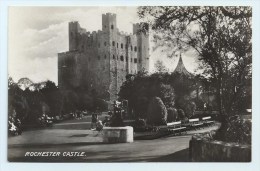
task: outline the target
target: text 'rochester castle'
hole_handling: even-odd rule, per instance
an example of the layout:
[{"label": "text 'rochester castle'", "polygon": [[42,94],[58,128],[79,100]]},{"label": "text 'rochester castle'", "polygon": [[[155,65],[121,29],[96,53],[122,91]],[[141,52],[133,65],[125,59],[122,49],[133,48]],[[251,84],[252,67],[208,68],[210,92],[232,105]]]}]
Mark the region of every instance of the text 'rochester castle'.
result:
[{"label": "text 'rochester castle'", "polygon": [[115,14],[108,13],[102,15],[102,30],[95,31],[91,33],[86,31],[86,29],[81,28],[78,22],[69,22],[69,50],[70,51],[58,54],[58,83],[60,88],[64,90],[68,89],[81,88],[88,90],[95,90],[99,97],[108,100],[115,100],[122,84],[125,80],[126,74],[135,74],[142,70],[147,71],[149,70],[149,34],[140,31],[146,23],[141,23],[133,24],[133,34],[120,33],[117,27],[116,16]]}]

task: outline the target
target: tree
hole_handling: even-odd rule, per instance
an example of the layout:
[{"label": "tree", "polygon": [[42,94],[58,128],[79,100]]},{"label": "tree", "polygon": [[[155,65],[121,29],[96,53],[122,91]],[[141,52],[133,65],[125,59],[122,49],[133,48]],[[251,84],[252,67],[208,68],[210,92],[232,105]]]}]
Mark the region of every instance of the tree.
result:
[{"label": "tree", "polygon": [[163,102],[167,108],[175,106],[174,105],[175,97],[175,93],[173,88],[170,86],[168,82],[169,78],[169,74],[167,73],[157,73],[150,75],[145,74],[141,73],[139,73],[135,76],[127,77],[126,81],[123,84],[120,89],[119,95],[120,99],[124,99],[128,100],[128,105],[130,109],[133,109],[136,117],[146,118],[147,113],[147,109],[149,102],[152,98],[156,96],[160,98]]},{"label": "tree", "polygon": [[194,50],[203,64],[204,68],[204,73],[211,79],[213,84],[216,89],[216,94],[218,101],[219,111],[225,113],[235,113],[239,106],[239,102],[241,95],[245,94],[248,83],[251,78],[252,52],[252,31],[251,26],[252,8],[243,6],[244,7],[175,7],[161,6],[159,7],[140,7],[138,13],[141,18],[149,18],[152,28],[155,32],[154,39],[156,43],[157,47],[162,47],[167,48],[168,52],[171,56],[177,52],[181,51]]},{"label": "tree", "polygon": [[157,60],[154,65],[156,72],[160,72],[158,73],[163,72],[168,72],[168,70],[165,66],[161,60]]},{"label": "tree", "polygon": [[150,102],[148,107],[147,116],[147,122],[148,124],[157,126],[158,125],[165,125],[167,122],[167,110],[161,99],[158,97],[153,97]]},{"label": "tree", "polygon": [[20,120],[24,120],[24,118],[26,118],[29,112],[29,107],[27,99],[23,96],[23,92],[19,87],[13,80],[10,76],[8,79],[8,116],[19,118]]},{"label": "tree", "polygon": [[59,115],[61,104],[62,97],[61,93],[58,88],[55,84],[55,83],[49,80],[47,81],[46,81],[45,85],[41,90],[40,88],[40,92],[43,96],[45,102],[50,108],[50,115],[53,116]]},{"label": "tree", "polygon": [[168,110],[167,108],[167,122],[172,122],[177,121],[178,117],[178,114],[177,109],[173,108],[169,108]]}]

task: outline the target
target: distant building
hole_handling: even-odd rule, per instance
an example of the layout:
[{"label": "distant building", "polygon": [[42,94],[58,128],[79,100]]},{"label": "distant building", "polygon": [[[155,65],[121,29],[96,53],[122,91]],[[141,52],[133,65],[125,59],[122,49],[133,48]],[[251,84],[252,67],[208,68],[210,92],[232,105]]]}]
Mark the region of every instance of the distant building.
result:
[{"label": "distant building", "polygon": [[81,28],[78,22],[70,22],[68,27],[69,33],[69,52],[58,53],[58,85],[62,90],[81,87],[91,91],[95,90],[97,92],[98,96],[108,101],[112,101],[116,99],[121,86],[124,81],[127,74],[134,74],[142,70],[148,71],[149,67],[149,35],[139,30],[148,24],[142,23],[133,24],[133,34],[127,34],[119,31],[117,27],[116,14],[107,13],[102,15],[102,30],[95,31],[91,33],[86,31],[86,29]]},{"label": "distant building", "polygon": [[188,71],[187,70],[183,62],[182,57],[181,55],[180,55],[178,63],[173,73],[178,73],[182,75],[184,75],[188,77],[192,77],[191,78],[195,76]]}]

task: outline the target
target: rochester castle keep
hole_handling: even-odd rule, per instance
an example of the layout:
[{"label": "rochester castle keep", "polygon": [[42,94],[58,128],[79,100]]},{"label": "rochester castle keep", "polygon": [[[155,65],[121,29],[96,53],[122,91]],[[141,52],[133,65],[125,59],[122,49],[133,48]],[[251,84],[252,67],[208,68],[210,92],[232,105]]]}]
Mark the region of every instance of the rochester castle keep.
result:
[{"label": "rochester castle keep", "polygon": [[133,24],[133,34],[127,34],[119,31],[117,27],[116,16],[115,14],[108,13],[102,15],[102,30],[95,31],[91,33],[86,31],[86,29],[81,28],[78,22],[70,22],[68,27],[69,31],[69,51],[58,54],[58,84],[60,88],[64,90],[74,88],[83,88],[87,90],[95,90],[98,96],[108,101],[112,101],[115,100],[122,84],[125,80],[127,74],[135,74],[142,70],[149,71],[149,35],[139,30],[146,24],[142,23]]}]

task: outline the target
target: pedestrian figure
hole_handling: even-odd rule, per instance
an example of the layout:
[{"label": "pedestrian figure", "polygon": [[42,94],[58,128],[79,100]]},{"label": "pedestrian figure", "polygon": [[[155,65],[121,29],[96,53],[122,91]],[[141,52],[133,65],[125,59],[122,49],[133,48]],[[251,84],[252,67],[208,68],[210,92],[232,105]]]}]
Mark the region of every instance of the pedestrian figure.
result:
[{"label": "pedestrian figure", "polygon": [[91,128],[92,129],[94,129],[97,125],[98,117],[96,113],[93,113],[92,115]]},{"label": "pedestrian figure", "polygon": [[111,119],[111,126],[114,127],[119,127],[124,126],[123,121],[122,115],[122,111],[121,108],[116,105],[114,107],[114,113]]},{"label": "pedestrian figure", "polygon": [[105,116],[105,118],[102,123],[104,126],[110,126],[110,120],[108,116]]},{"label": "pedestrian figure", "polygon": [[98,131],[102,131],[103,130],[103,126],[102,121],[98,120],[100,121],[97,121],[96,126],[96,130]]}]

